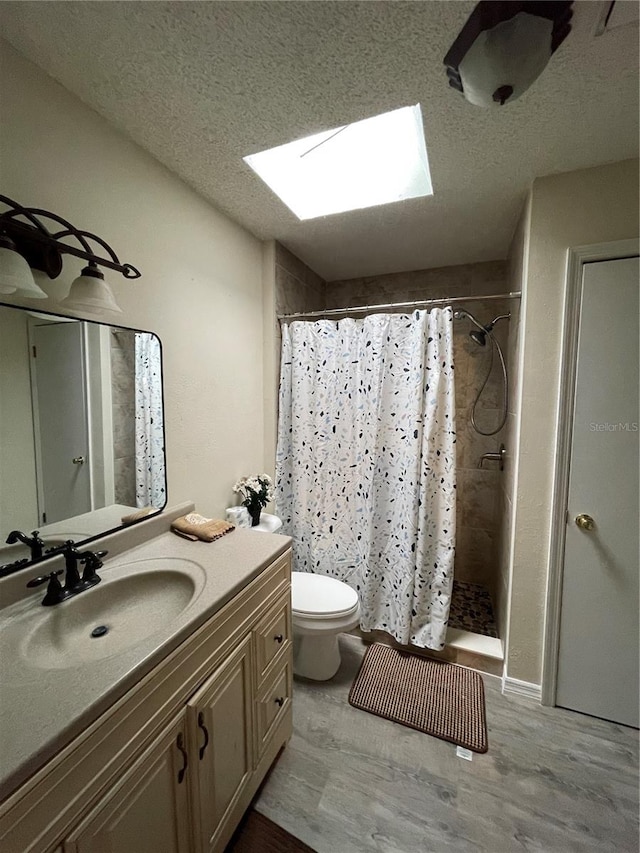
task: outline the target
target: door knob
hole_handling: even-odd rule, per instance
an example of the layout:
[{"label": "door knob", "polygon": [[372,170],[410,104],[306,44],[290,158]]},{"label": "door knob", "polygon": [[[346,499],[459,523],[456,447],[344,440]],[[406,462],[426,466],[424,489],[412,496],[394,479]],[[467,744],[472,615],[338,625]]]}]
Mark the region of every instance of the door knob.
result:
[{"label": "door knob", "polygon": [[587,514],[582,513],[576,516],[575,521],[576,525],[581,529],[587,531],[592,531],[595,527],[595,521],[591,516]]},{"label": "door knob", "polygon": [[84,464],[85,460],[84,456],[80,456],[73,458],[72,461],[74,465],[80,465]]}]

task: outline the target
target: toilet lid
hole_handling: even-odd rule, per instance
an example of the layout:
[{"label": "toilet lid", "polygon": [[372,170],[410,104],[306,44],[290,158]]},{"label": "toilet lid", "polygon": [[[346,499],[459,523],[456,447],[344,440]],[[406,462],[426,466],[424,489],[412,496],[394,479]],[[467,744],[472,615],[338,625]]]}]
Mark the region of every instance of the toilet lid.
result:
[{"label": "toilet lid", "polygon": [[358,605],[358,593],[345,583],[330,577],[313,573],[299,572],[292,572],[292,611],[310,617],[337,616],[354,612]]}]

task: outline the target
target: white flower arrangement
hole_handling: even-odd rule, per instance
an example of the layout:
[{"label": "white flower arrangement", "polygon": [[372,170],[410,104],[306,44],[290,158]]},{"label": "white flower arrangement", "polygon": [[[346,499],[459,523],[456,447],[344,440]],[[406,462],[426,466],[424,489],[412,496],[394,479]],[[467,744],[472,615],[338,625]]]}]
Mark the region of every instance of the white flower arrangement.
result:
[{"label": "white flower arrangement", "polygon": [[248,508],[253,508],[259,506],[261,509],[274,499],[275,494],[271,478],[266,474],[260,474],[248,477],[244,477],[237,481],[233,487],[233,491],[240,494],[243,499],[241,504]]}]

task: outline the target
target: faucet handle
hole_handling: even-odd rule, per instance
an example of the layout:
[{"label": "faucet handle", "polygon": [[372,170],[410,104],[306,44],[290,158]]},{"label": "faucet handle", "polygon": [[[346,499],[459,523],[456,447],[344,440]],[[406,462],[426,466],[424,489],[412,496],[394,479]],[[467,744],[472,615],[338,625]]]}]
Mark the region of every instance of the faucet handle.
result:
[{"label": "faucet handle", "polygon": [[85,566],[82,577],[83,584],[88,584],[92,585],[98,583],[101,579],[97,574],[97,570],[103,567],[102,559],[109,553],[105,550],[94,552],[88,551],[81,555],[81,561]]},{"label": "faucet handle", "polygon": [[63,569],[59,569],[61,570],[54,571],[48,574],[36,577],[27,582],[26,586],[29,588],[33,588],[41,585],[48,581],[53,581],[58,575],[62,574]]},{"label": "faucet handle", "polygon": [[103,566],[102,559],[109,553],[106,549],[101,551],[93,552],[89,551],[85,552],[81,555],[80,560],[87,568],[91,567],[95,569],[101,568]]},{"label": "faucet handle", "polygon": [[45,575],[34,578],[27,583],[27,587],[33,587],[38,586],[47,581],[49,582],[46,593],[42,601],[42,606],[49,606],[57,604],[64,600],[67,596],[57,576],[62,574],[62,570],[57,570]]},{"label": "faucet handle", "polygon": [[28,543],[31,551],[31,557],[34,562],[42,559],[45,542],[41,538],[37,529],[31,532],[31,541]]}]

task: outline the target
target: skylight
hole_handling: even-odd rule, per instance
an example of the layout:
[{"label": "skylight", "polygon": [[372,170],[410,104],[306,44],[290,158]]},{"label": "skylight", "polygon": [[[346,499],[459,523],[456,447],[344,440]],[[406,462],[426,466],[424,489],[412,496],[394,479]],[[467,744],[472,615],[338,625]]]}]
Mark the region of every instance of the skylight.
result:
[{"label": "skylight", "polygon": [[280,198],[300,220],[304,220],[433,194],[424,135],[420,104],[399,109],[317,134],[246,157],[245,161]]}]

